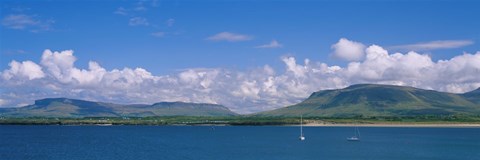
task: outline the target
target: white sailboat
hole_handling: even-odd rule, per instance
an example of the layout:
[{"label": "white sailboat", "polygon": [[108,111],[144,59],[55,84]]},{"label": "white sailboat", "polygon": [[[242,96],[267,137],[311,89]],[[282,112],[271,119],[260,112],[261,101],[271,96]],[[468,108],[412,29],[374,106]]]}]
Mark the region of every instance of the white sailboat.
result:
[{"label": "white sailboat", "polygon": [[347,138],[347,141],[360,141],[360,134],[359,130],[357,126],[355,126],[354,129],[354,136],[350,137]]},{"label": "white sailboat", "polygon": [[305,140],[305,136],[303,134],[303,118],[301,115],[301,120],[300,131],[300,135],[299,140],[304,141]]}]

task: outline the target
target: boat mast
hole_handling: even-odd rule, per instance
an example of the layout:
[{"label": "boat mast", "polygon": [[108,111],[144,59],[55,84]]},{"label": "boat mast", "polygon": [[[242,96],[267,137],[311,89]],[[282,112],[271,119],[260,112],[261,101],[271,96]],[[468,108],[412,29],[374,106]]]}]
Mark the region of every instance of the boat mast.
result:
[{"label": "boat mast", "polygon": [[301,136],[303,136],[303,116],[301,114]]},{"label": "boat mast", "polygon": [[360,138],[360,134],[359,131],[358,126],[355,122],[354,127],[354,137],[359,138]]},{"label": "boat mast", "polygon": [[357,137],[357,126],[355,124],[354,131],[354,136]]},{"label": "boat mast", "polygon": [[357,125],[356,128],[356,135],[359,139],[360,137],[360,133]]}]

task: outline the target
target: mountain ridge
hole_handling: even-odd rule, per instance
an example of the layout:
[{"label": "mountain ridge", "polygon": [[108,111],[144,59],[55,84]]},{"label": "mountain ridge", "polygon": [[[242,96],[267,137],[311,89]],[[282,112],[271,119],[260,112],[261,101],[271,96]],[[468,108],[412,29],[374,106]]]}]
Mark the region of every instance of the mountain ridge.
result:
[{"label": "mountain ridge", "polygon": [[480,87],[475,90],[468,92],[462,94],[462,96],[463,96],[467,99],[471,101],[476,103],[480,103]]},{"label": "mountain ridge", "polygon": [[[470,114],[480,115],[480,88],[466,93],[458,94],[416,88],[408,86],[382,85],[376,84],[358,84],[339,89],[321,90],[313,93],[302,102],[289,106],[269,111],[250,114],[254,116],[298,116],[303,115],[307,117],[354,117],[358,116],[367,117],[383,116],[387,117],[404,116],[433,115],[452,115],[459,114],[472,115]],[[124,117],[173,116],[235,116],[239,114],[233,112],[223,105],[204,103],[172,102],[159,102],[151,104],[119,104],[104,102],[98,102],[60,97],[58,98],[47,98],[36,100],[34,104],[18,108],[0,108],[0,116],[31,117]]]},{"label": "mountain ridge", "polygon": [[152,104],[120,104],[73,99],[61,97],[59,98],[47,98],[35,100],[34,104],[16,108],[5,108],[0,110],[0,115],[18,117],[116,117],[129,116],[136,117],[159,116],[228,116],[239,115],[233,112],[226,107],[218,104],[198,103],[176,102],[160,102]]},{"label": "mountain ridge", "polygon": [[308,98],[301,102],[290,106],[269,111],[261,112],[254,115],[259,116],[298,116],[302,115],[306,116],[325,117],[347,117],[364,116],[368,117],[375,116],[406,116],[429,115],[475,114],[480,114],[480,90],[476,90],[462,94],[458,94],[421,89],[408,86],[382,85],[375,84],[356,84],[342,89],[322,90],[312,93]]}]

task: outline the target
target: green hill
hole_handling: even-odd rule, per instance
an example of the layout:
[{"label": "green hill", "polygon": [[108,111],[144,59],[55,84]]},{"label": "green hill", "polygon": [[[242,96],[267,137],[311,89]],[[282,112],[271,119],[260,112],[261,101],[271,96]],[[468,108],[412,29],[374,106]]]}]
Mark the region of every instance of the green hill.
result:
[{"label": "green hill", "polygon": [[260,116],[299,116],[338,117],[346,117],[363,116],[367,117],[378,116],[407,116],[430,115],[450,115],[455,114],[480,115],[480,90],[473,91],[463,94],[455,94],[421,89],[410,87],[386,85],[362,84],[357,85],[353,85],[343,89],[330,90],[326,90],[315,92],[303,102],[290,106],[270,111],[262,112],[255,115]]},{"label": "green hill", "polygon": [[[368,117],[378,116],[383,117],[415,116],[430,115],[480,115],[480,88],[473,91],[461,94],[448,93],[401,86],[366,84],[361,84],[357,85],[353,85],[343,89],[325,90],[312,93],[307,99],[300,103],[290,106],[270,111],[253,114],[253,116],[263,116],[270,117],[274,116],[287,117],[296,117],[302,115],[308,117],[355,117],[359,116]],[[18,108],[0,108],[0,116],[15,117],[120,117],[124,116],[133,117],[164,116],[231,116],[238,115],[222,105],[201,103],[167,102],[162,102],[149,105],[147,104],[131,104],[127,105],[110,103],[98,102],[64,98],[46,98],[48,99],[36,100],[34,104]]]},{"label": "green hill", "polygon": [[462,96],[471,101],[475,103],[480,104],[480,88],[477,89],[473,91],[462,94]]},{"label": "green hill", "polygon": [[125,105],[109,103],[97,102],[64,98],[46,98],[48,99],[36,100],[33,105],[17,108],[8,108],[0,110],[0,115],[16,117],[110,117],[131,116],[135,117],[158,116],[227,116],[238,115],[224,106],[215,104],[197,103],[171,102],[162,102],[151,105],[141,104]]}]

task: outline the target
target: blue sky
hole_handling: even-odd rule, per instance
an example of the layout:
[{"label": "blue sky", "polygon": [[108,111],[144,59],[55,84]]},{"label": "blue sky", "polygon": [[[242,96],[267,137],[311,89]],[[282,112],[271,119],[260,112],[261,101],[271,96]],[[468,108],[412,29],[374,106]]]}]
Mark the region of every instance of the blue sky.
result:
[{"label": "blue sky", "polygon": [[[156,74],[170,73],[179,69],[197,67],[222,67],[244,69],[271,63],[277,69],[283,69],[279,56],[292,55],[301,59],[308,58],[333,64],[343,64],[330,57],[330,46],[343,37],[369,44],[376,44],[384,46],[398,45],[441,40],[470,40],[476,42],[480,40],[480,21],[476,20],[480,14],[479,3],[474,1],[457,2],[449,1],[436,2],[430,1],[415,2],[411,1],[359,1],[265,1],[261,2],[247,1],[226,2],[222,1],[124,1],[120,2],[108,1],[99,2],[95,1],[2,1],[2,17],[13,14],[26,14],[39,21],[52,21],[47,30],[31,33],[28,28],[20,30],[3,26],[1,30],[2,38],[0,50],[2,54],[0,69],[4,69],[12,59],[23,60],[30,59],[37,60],[44,49],[60,50],[73,49],[78,59],[77,65],[85,67],[89,60],[96,60],[108,69],[125,67],[144,67]],[[229,32],[254,36],[253,40],[237,42],[213,42],[204,39],[219,32]],[[464,51],[475,52],[480,44],[474,44],[460,48],[431,51],[433,59],[445,59]],[[282,44],[283,48],[267,49],[259,49],[253,47],[268,43],[274,39]],[[129,20],[133,17],[144,17],[150,25],[129,26]],[[123,7],[129,15],[125,16],[113,13]],[[155,32],[167,33],[162,37],[151,36]],[[170,18],[175,22],[169,27],[167,23]],[[144,10],[135,11],[135,7],[144,7]],[[15,54],[20,50],[26,53]]]},{"label": "blue sky", "polygon": [[[358,47],[360,59],[355,60],[363,63],[368,52],[363,50],[372,45],[379,45],[391,53],[400,52],[405,55],[409,51],[430,57],[432,62],[436,64],[440,60],[449,60],[464,53],[475,54],[480,48],[480,31],[479,10],[480,2],[476,1],[288,1],[127,1],[7,1],[1,1],[0,17],[3,23],[0,29],[0,70],[4,76],[4,81],[11,82],[11,77],[15,77],[10,65],[13,60],[20,62],[30,61],[40,66],[43,77],[52,77],[46,64],[42,62],[42,55],[46,49],[59,52],[73,49],[74,68],[89,71],[89,61],[95,61],[106,71],[141,68],[158,77],[167,76],[173,77],[192,69],[202,77],[199,70],[229,70],[223,72],[234,73],[240,77],[247,75],[254,77],[252,73],[267,66],[277,73],[272,77],[288,76],[289,71],[299,71],[295,65],[305,68],[309,68],[304,59],[317,63],[324,63],[329,66],[338,66],[346,70],[353,61],[337,55],[337,50],[331,47],[339,42],[341,38],[346,38],[346,48],[352,43],[361,43]],[[19,86],[28,88],[27,84],[3,85],[1,90],[4,105],[14,105],[29,103],[36,98],[67,95],[75,98],[114,101],[113,97],[106,97],[95,99],[95,95],[84,93],[85,86],[76,86],[57,94],[50,88],[20,91]],[[343,79],[341,84],[313,86],[300,95],[308,95],[310,91],[328,88],[337,88],[356,83],[384,83],[417,86],[427,83],[423,80],[412,81],[387,77],[382,74],[383,79],[348,80],[344,74],[335,78]],[[217,95],[202,95],[203,90],[197,94],[208,98],[207,102],[226,103],[239,107],[234,109],[243,112],[251,112],[271,108],[241,109],[243,105],[263,106],[270,105],[277,107],[297,102],[302,98],[296,97],[281,103],[260,103],[241,96],[245,100],[240,102],[222,102]],[[460,92],[480,86],[479,80],[475,79],[467,82],[445,82],[443,86],[459,85],[461,89],[444,87],[431,84],[438,81],[428,82],[427,88],[445,91]],[[30,101],[10,100],[13,96],[6,96],[12,92],[19,93],[45,92],[51,93],[22,98]],[[178,100],[194,101],[192,97],[186,98],[147,98],[139,100],[143,102]],[[58,78],[42,81],[41,84],[57,84]],[[296,64],[289,66],[288,57],[294,57]],[[261,79],[247,79],[242,81],[260,83]],[[266,89],[260,89],[257,98],[262,98],[262,92]],[[289,92],[282,95],[288,97],[296,92]],[[308,89],[309,84],[299,80],[298,84],[305,84]],[[135,102],[131,96],[126,102]],[[156,82],[160,89],[165,89]],[[321,79],[330,77],[315,77]]]}]

